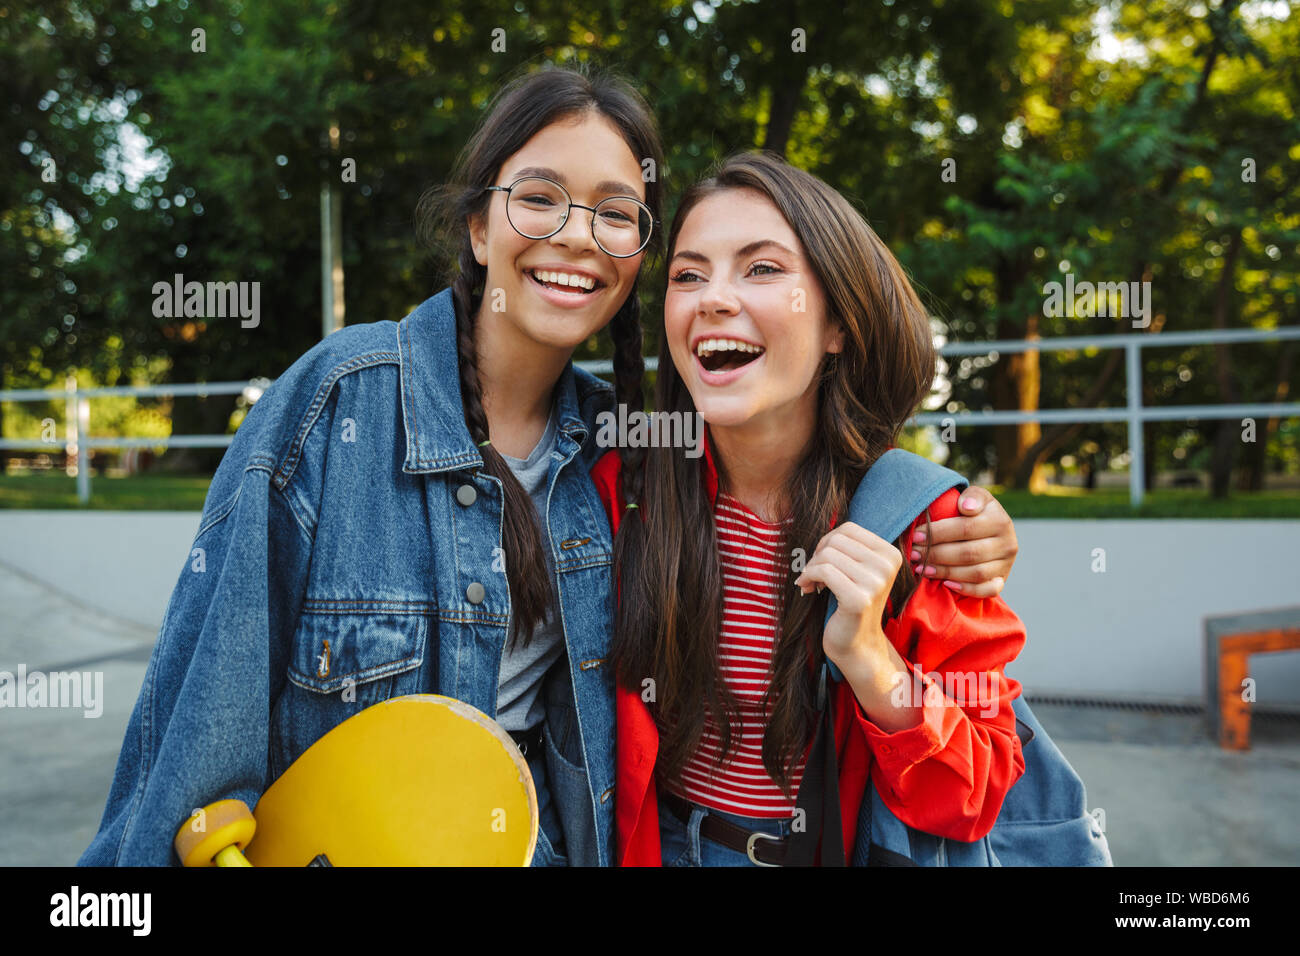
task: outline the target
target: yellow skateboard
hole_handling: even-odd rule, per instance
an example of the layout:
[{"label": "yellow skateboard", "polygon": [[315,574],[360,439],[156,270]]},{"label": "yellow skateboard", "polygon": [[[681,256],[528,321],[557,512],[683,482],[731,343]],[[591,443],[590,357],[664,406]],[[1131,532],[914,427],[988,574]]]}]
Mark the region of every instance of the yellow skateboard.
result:
[{"label": "yellow skateboard", "polygon": [[340,866],[529,865],[535,848],[538,826],[537,798],[529,767],[510,735],[491,718],[461,701],[437,695],[414,695],[394,698],[364,709],[316,741],[265,791],[253,812],[240,800],[220,800],[194,813],[178,830],[173,845],[185,866]]}]

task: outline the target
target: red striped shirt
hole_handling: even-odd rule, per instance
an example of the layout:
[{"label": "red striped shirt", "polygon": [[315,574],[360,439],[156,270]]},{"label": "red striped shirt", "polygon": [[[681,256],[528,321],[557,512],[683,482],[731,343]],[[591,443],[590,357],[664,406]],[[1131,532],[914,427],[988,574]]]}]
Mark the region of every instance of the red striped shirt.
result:
[{"label": "red striped shirt", "polygon": [[[778,597],[788,578],[789,560],[782,543],[782,525],[765,522],[736,499],[720,491],[714,509],[724,593],[724,608],[719,654],[723,680],[739,704],[742,727],[732,724],[732,751],[720,769],[715,761],[721,750],[720,733],[706,704],[706,722],[701,744],[684,767],[680,779],[668,788],[679,796],[707,807],[750,817],[790,817],[796,802],[784,795],[762,765],[762,746],[768,715],[761,704],[770,682],[772,653],[779,626],[777,615]],[[796,795],[803,768],[798,764],[792,783]]]}]

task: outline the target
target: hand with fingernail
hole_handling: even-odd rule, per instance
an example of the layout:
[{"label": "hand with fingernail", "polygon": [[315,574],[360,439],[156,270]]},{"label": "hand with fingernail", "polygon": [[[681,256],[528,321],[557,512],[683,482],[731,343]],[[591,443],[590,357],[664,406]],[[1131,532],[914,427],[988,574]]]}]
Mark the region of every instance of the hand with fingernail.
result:
[{"label": "hand with fingernail", "polygon": [[961,494],[958,505],[959,516],[931,522],[928,536],[925,522],[919,523],[913,536],[909,559],[917,576],[937,580],[965,597],[996,597],[1002,590],[1018,552],[1018,544],[1012,520],[999,502],[985,488],[973,486]]},{"label": "hand with fingernail", "polygon": [[823,648],[828,658],[844,671],[850,660],[883,659],[889,657],[890,645],[881,628],[886,602],[902,564],[902,556],[895,546],[853,522],[845,522],[821,538],[809,562],[795,581],[803,594],[818,593],[828,586],[837,600],[837,608],[823,630]]}]

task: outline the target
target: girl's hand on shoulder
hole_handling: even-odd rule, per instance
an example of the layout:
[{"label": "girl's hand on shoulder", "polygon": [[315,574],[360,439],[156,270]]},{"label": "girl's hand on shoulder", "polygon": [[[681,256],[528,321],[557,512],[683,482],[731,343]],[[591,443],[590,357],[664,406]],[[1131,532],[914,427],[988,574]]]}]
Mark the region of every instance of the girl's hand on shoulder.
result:
[{"label": "girl's hand on shoulder", "polygon": [[982,487],[972,486],[960,494],[958,509],[961,516],[932,521],[929,553],[925,552],[926,534],[924,522],[918,525],[912,541],[911,562],[918,575],[942,581],[960,595],[981,598],[997,596],[1002,590],[1018,552],[1018,544],[1012,519],[993,495]]},{"label": "girl's hand on shoulder", "polygon": [[823,630],[823,648],[828,658],[843,670],[845,662],[865,656],[887,655],[890,646],[880,626],[888,597],[902,563],[902,555],[892,544],[853,522],[845,522],[824,536],[795,583],[805,595],[829,586],[837,601],[837,608]]}]

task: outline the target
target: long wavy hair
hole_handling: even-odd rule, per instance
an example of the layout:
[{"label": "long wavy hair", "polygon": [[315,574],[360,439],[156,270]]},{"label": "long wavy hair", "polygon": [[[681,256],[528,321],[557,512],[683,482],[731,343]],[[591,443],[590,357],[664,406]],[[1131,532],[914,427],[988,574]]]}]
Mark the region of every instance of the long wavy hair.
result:
[{"label": "long wavy hair", "polygon": [[[445,260],[455,308],[460,383],[465,420],[472,439],[479,444],[485,472],[499,480],[503,489],[503,545],[512,612],[511,641],[527,643],[553,597],[533,503],[493,445],[481,445],[490,438],[477,366],[475,320],[484,291],[487,270],[476,261],[466,220],[485,213],[492,194],[485,189],[495,182],[504,161],[550,124],[594,112],[608,119],[618,129],[637,160],[653,159],[656,172],[662,167],[663,148],[653,114],[640,94],[619,74],[586,67],[550,67],[516,77],[498,92],[457,160],[447,182],[425,191],[416,208],[417,234]],[[609,324],[613,348],[616,398],[635,410],[644,406],[641,311],[636,282]],[[646,201],[656,221],[661,220],[661,195],[657,177],[645,183]],[[647,257],[654,256],[661,242],[656,230],[647,249]]]},{"label": "long wavy hair", "polygon": [[[667,258],[670,263],[682,227],[699,201],[727,190],[756,190],[772,202],[794,231],[824,295],[827,320],[845,330],[843,352],[827,354],[819,372],[816,426],[807,451],[782,491],[790,519],[783,544],[787,555],[800,546],[810,558],[818,540],[846,513],[851,496],[865,472],[897,440],[901,427],[928,393],[937,368],[928,315],[898,262],[854,207],[826,183],[769,152],[749,152],[733,156],[684,195],[668,237]],[[613,648],[618,679],[627,687],[654,686],[653,712],[661,734],[656,772],[661,782],[673,782],[698,746],[709,715],[714,718],[724,748],[719,763],[730,753],[741,715],[723,680],[718,651],[723,613],[723,586],[713,511],[703,478],[704,458],[688,459],[682,449],[647,449],[643,466],[625,461],[622,480],[632,479],[638,510],[626,511],[615,542],[615,574],[621,590]],[[779,620],[764,711],[769,715],[762,750],[764,768],[789,797],[794,769],[814,731],[814,673],[829,593],[786,602],[798,573],[792,563],[778,609]],[[694,415],[694,403],[673,363],[666,334],[661,337],[656,408]],[[905,561],[891,593],[889,617],[899,613],[917,585],[907,557],[912,545],[899,539]],[[716,453],[720,491],[727,488],[726,472]]]}]

